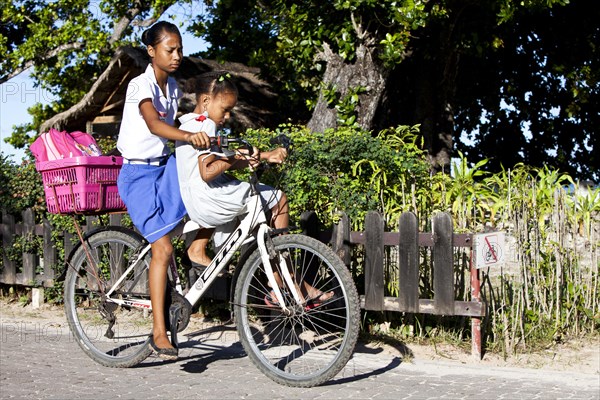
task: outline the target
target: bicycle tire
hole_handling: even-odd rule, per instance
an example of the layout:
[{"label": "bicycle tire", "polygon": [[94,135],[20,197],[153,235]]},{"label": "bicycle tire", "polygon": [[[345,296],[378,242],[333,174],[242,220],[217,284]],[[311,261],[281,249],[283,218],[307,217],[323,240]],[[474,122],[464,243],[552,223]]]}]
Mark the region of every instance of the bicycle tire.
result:
[{"label": "bicycle tire", "polygon": [[352,355],[358,337],[360,312],[358,295],[350,273],[341,260],[329,247],[315,239],[303,235],[291,234],[272,238],[275,252],[284,256],[296,276],[324,293],[334,292],[333,298],[314,307],[296,305],[290,295],[284,295],[285,304],[293,311],[290,315],[285,315],[280,307],[267,305],[264,298],[270,293],[259,251],[254,251],[245,263],[236,284],[234,299],[234,314],[241,343],[252,362],[265,374],[277,383],[294,387],[313,387],[330,380],[342,370]]},{"label": "bicycle tire", "polygon": [[[104,300],[103,290],[107,290],[125,271],[145,242],[140,236],[133,232],[109,229],[96,232],[85,239],[85,245],[80,245],[67,264],[67,272],[64,287],[64,301],[66,317],[71,331],[80,347],[91,358],[103,366],[124,368],[139,364],[151,354],[152,350],[149,345],[149,336],[152,324],[148,311],[136,307],[122,306]],[[111,296],[123,299],[150,299],[147,275],[151,254],[147,254]],[[87,253],[93,257],[95,267],[90,266]],[[112,326],[109,320],[114,320]]]}]

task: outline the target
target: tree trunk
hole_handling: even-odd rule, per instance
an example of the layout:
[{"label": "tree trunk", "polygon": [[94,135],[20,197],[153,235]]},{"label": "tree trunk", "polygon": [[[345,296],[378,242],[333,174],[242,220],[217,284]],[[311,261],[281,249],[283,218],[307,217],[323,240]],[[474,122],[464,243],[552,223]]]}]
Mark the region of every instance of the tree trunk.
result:
[{"label": "tree trunk", "polygon": [[454,123],[452,106],[449,102],[448,89],[444,83],[446,76],[432,68],[425,60],[415,72],[418,84],[415,90],[415,121],[421,124],[420,133],[424,137],[430,165],[434,171],[449,173],[450,163],[453,147],[453,137]]},{"label": "tree trunk", "polygon": [[[340,99],[346,96],[352,88],[362,87],[367,90],[359,94],[359,102],[357,108],[357,122],[361,128],[368,130],[372,128],[374,117],[384,89],[388,72],[380,65],[378,60],[373,55],[372,48],[362,42],[357,49],[356,60],[353,64],[345,62],[341,56],[333,53],[328,45],[324,44],[324,50],[320,53],[318,58],[326,62],[326,68],[323,78],[323,87],[335,87]],[[322,132],[327,129],[337,127],[337,112],[334,106],[329,104],[321,91],[311,118],[307,125],[310,130],[316,132]]]}]

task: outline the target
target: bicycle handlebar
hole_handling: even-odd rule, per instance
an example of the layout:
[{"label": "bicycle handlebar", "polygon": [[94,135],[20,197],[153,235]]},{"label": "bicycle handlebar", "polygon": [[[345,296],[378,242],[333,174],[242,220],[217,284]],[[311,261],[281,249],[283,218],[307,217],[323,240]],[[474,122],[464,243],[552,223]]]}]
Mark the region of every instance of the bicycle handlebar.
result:
[{"label": "bicycle handlebar", "polygon": [[[248,141],[242,138],[238,137],[229,137],[225,135],[218,135],[211,138],[211,146],[216,146],[222,148],[229,149],[229,145],[235,143],[241,144],[244,147],[250,151],[252,151],[253,147]],[[291,152],[293,144],[291,139],[286,134],[282,134],[270,139],[269,142],[272,145],[277,145],[284,148],[289,154]]]}]

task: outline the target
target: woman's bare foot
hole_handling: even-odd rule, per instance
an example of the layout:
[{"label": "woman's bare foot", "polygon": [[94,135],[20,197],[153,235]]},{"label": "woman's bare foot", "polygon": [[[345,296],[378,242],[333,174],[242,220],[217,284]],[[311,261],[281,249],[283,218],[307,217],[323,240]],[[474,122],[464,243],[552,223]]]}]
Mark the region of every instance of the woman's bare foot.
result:
[{"label": "woman's bare foot", "polygon": [[158,354],[158,357],[164,360],[177,360],[178,356],[178,349],[174,347],[168,339],[165,332],[152,336],[149,343],[154,353]]},{"label": "woman's bare foot", "polygon": [[158,335],[154,334],[153,337],[154,342],[156,346],[160,349],[169,348],[173,348],[173,346],[166,334],[160,334]]}]

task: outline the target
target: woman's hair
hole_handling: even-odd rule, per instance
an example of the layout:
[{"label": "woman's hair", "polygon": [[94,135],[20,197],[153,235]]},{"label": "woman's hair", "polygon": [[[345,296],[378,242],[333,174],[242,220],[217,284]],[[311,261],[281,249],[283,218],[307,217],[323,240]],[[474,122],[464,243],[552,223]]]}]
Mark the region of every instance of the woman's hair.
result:
[{"label": "woman's hair", "polygon": [[155,46],[162,41],[167,33],[177,34],[180,38],[181,36],[180,32],[176,25],[169,22],[164,21],[160,21],[153,25],[142,33],[142,43],[147,46]]},{"label": "woman's hair", "polygon": [[213,71],[201,74],[187,81],[184,88],[186,92],[191,92],[195,93],[197,97],[203,94],[216,95],[223,93],[234,93],[237,97],[238,93],[238,90],[229,73],[225,71]]}]

